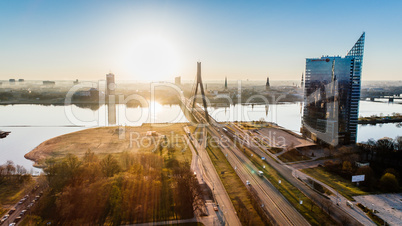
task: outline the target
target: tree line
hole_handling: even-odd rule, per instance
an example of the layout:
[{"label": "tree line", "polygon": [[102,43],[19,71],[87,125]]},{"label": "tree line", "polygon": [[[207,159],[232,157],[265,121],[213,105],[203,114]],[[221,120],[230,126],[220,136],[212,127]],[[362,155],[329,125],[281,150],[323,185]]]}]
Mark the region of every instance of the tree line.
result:
[{"label": "tree line", "polygon": [[2,184],[13,183],[23,183],[31,179],[31,175],[29,173],[23,166],[19,165],[15,165],[13,161],[9,160],[5,163],[6,164],[0,165],[0,187]]},{"label": "tree line", "polygon": [[[376,141],[372,139],[357,145],[357,152],[349,150],[345,147],[340,148],[339,151],[343,153],[339,161],[329,161],[325,162],[324,167],[327,171],[339,175],[350,181],[353,175],[365,175],[365,180],[359,183],[363,190],[370,191],[380,190],[384,192],[399,192],[400,173],[402,169],[402,137],[397,137],[396,139],[388,138],[383,138]],[[359,166],[355,163],[360,162],[364,166]]]}]

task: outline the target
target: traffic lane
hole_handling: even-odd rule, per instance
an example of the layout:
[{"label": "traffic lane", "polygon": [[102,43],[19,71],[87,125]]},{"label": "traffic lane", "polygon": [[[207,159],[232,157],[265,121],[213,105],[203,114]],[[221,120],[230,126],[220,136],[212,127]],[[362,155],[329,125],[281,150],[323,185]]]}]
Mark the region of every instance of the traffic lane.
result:
[{"label": "traffic lane", "polygon": [[226,220],[229,225],[241,225],[240,220],[239,220],[234,207],[219,177],[217,172],[204,148],[200,147],[198,143],[195,142],[193,143],[199,151],[199,155],[204,167],[207,176],[213,185],[211,186],[217,202],[220,203],[219,208],[223,210],[222,215]]},{"label": "traffic lane", "polygon": [[[284,225],[284,224],[293,225],[310,225],[304,218],[282,195],[270,182],[263,177],[261,177],[256,174],[251,172],[257,172],[257,171],[247,157],[243,156],[241,157],[234,153],[233,154],[238,157],[234,158],[239,160],[237,160],[237,165],[239,165],[238,170],[243,169],[243,173],[249,180],[254,182],[254,187],[260,198],[264,200],[265,206],[263,207],[268,207],[269,211],[272,215],[276,217],[276,221],[280,220],[279,224]],[[228,147],[228,144],[224,145]],[[281,218],[278,217],[281,216]]]},{"label": "traffic lane", "polygon": [[[260,157],[265,157],[265,161],[269,164],[290,183],[297,188],[308,197],[311,199],[318,205],[323,202],[327,201],[327,199],[319,195],[309,187],[299,180],[294,177],[292,173],[293,173],[293,169],[285,165],[279,164],[273,159],[268,156],[269,155],[257,147],[254,151],[259,153]],[[336,217],[339,221],[345,217],[351,222],[355,224],[362,225],[360,222],[353,217],[347,212],[334,205],[335,207],[330,213]]]},{"label": "traffic lane", "polygon": [[[289,224],[292,220],[295,224],[302,225],[308,225],[308,223],[293,207],[268,181],[252,173],[257,171],[255,167],[248,158],[241,153],[240,157],[236,152],[240,152],[235,148],[232,150],[226,147],[232,147],[234,144],[228,139],[224,139],[225,141],[221,140],[224,145],[222,145],[225,150],[230,156],[227,160],[231,160],[232,156],[230,155],[234,155],[232,161],[236,161],[235,165],[239,165],[237,172],[242,171],[243,175],[237,174],[241,177],[245,177],[250,180],[254,180],[256,188],[260,198],[265,201],[265,206],[272,207],[269,212],[273,215],[277,217],[282,216],[280,224]],[[244,178],[243,183],[247,184]],[[266,186],[268,182],[268,184],[272,186]],[[269,191],[269,195],[267,191]],[[291,218],[291,220],[288,219]]]},{"label": "traffic lane", "polygon": [[[41,194],[41,191],[39,187],[33,191],[31,191],[28,195],[27,199],[21,204],[17,204],[14,208],[15,208],[15,210],[10,216],[6,222],[8,224],[4,224],[2,225],[7,225],[13,223],[17,217],[21,216],[21,218],[17,223],[16,221],[17,225],[29,212],[32,209],[33,205],[32,207],[28,209],[27,207],[34,199],[35,201],[35,203],[40,199],[35,197]],[[20,215],[23,210],[26,210],[25,214],[21,215]]]}]

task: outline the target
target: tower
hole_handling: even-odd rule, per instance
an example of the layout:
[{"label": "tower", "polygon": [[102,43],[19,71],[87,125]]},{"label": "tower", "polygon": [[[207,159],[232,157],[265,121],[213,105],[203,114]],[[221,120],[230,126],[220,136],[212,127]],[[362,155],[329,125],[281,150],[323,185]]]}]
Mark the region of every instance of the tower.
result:
[{"label": "tower", "polygon": [[175,84],[177,85],[181,85],[181,77],[179,76],[177,77],[175,77]]},{"label": "tower", "polygon": [[267,77],[266,85],[265,86],[267,91],[270,87],[269,77]]},{"label": "tower", "polygon": [[109,73],[107,74],[106,75],[106,98],[107,102],[109,102],[109,98],[112,94],[113,97],[115,94],[115,75],[113,73]]},{"label": "tower", "polygon": [[192,109],[193,110],[194,110],[196,99],[197,98],[198,86],[200,86],[201,96],[203,103],[204,108],[205,116],[206,121],[209,122],[209,117],[207,107],[205,94],[203,85],[202,81],[201,72],[201,62],[197,62],[197,80],[194,95],[192,99],[192,105],[191,103]]},{"label": "tower", "polygon": [[365,33],[363,33],[345,57],[335,56],[327,56],[319,58],[310,58],[306,59],[306,68],[304,80],[302,75],[302,84],[304,81],[304,93],[305,93],[303,114],[302,133],[306,136],[321,143],[325,143],[334,146],[341,144],[352,144],[356,142],[360,92]]},{"label": "tower", "polygon": [[227,90],[227,77],[225,77],[225,90]]}]

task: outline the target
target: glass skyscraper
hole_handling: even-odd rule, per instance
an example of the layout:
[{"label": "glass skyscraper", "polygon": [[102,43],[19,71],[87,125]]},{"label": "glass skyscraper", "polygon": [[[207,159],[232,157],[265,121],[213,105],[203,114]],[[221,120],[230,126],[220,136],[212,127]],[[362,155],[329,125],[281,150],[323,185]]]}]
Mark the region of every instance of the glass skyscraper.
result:
[{"label": "glass skyscraper", "polygon": [[360,95],[362,65],[364,46],[365,34],[364,32],[345,57],[335,56],[329,56],[318,58],[312,58],[306,59],[305,85],[304,88],[305,96],[304,100],[303,121],[301,130],[304,135],[318,142],[335,146],[339,144],[350,144],[356,142],[359,103]]}]

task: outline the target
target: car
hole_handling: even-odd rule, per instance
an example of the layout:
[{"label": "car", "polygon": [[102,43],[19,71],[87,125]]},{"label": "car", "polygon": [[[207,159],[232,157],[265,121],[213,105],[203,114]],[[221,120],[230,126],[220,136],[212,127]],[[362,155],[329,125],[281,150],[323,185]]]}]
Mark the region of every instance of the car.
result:
[{"label": "car", "polygon": [[5,214],[1,220],[0,219],[0,224],[4,223],[8,218],[9,216],[7,213],[6,216]]},{"label": "car", "polygon": [[17,224],[15,223],[10,223],[9,226],[15,226]]},{"label": "car", "polygon": [[20,216],[23,216],[27,211],[28,210],[23,210],[20,212]]},{"label": "car", "polygon": [[29,209],[33,206],[33,203],[29,203],[31,204],[28,204],[26,208]]},{"label": "car", "polygon": [[247,185],[251,185],[249,181],[247,179],[246,183]]},{"label": "car", "polygon": [[21,216],[17,216],[14,221],[14,223],[18,223],[22,218]]},{"label": "car", "polygon": [[14,208],[10,209],[11,210],[7,213],[10,215],[16,211],[16,210],[17,209]]},{"label": "car", "polygon": [[24,202],[22,200],[18,202],[17,205],[20,205]]},{"label": "car", "polygon": [[41,197],[38,195],[34,197],[36,198],[33,200],[37,200]]},{"label": "car", "polygon": [[219,211],[218,207],[217,206],[213,206],[214,210],[215,211]]}]

